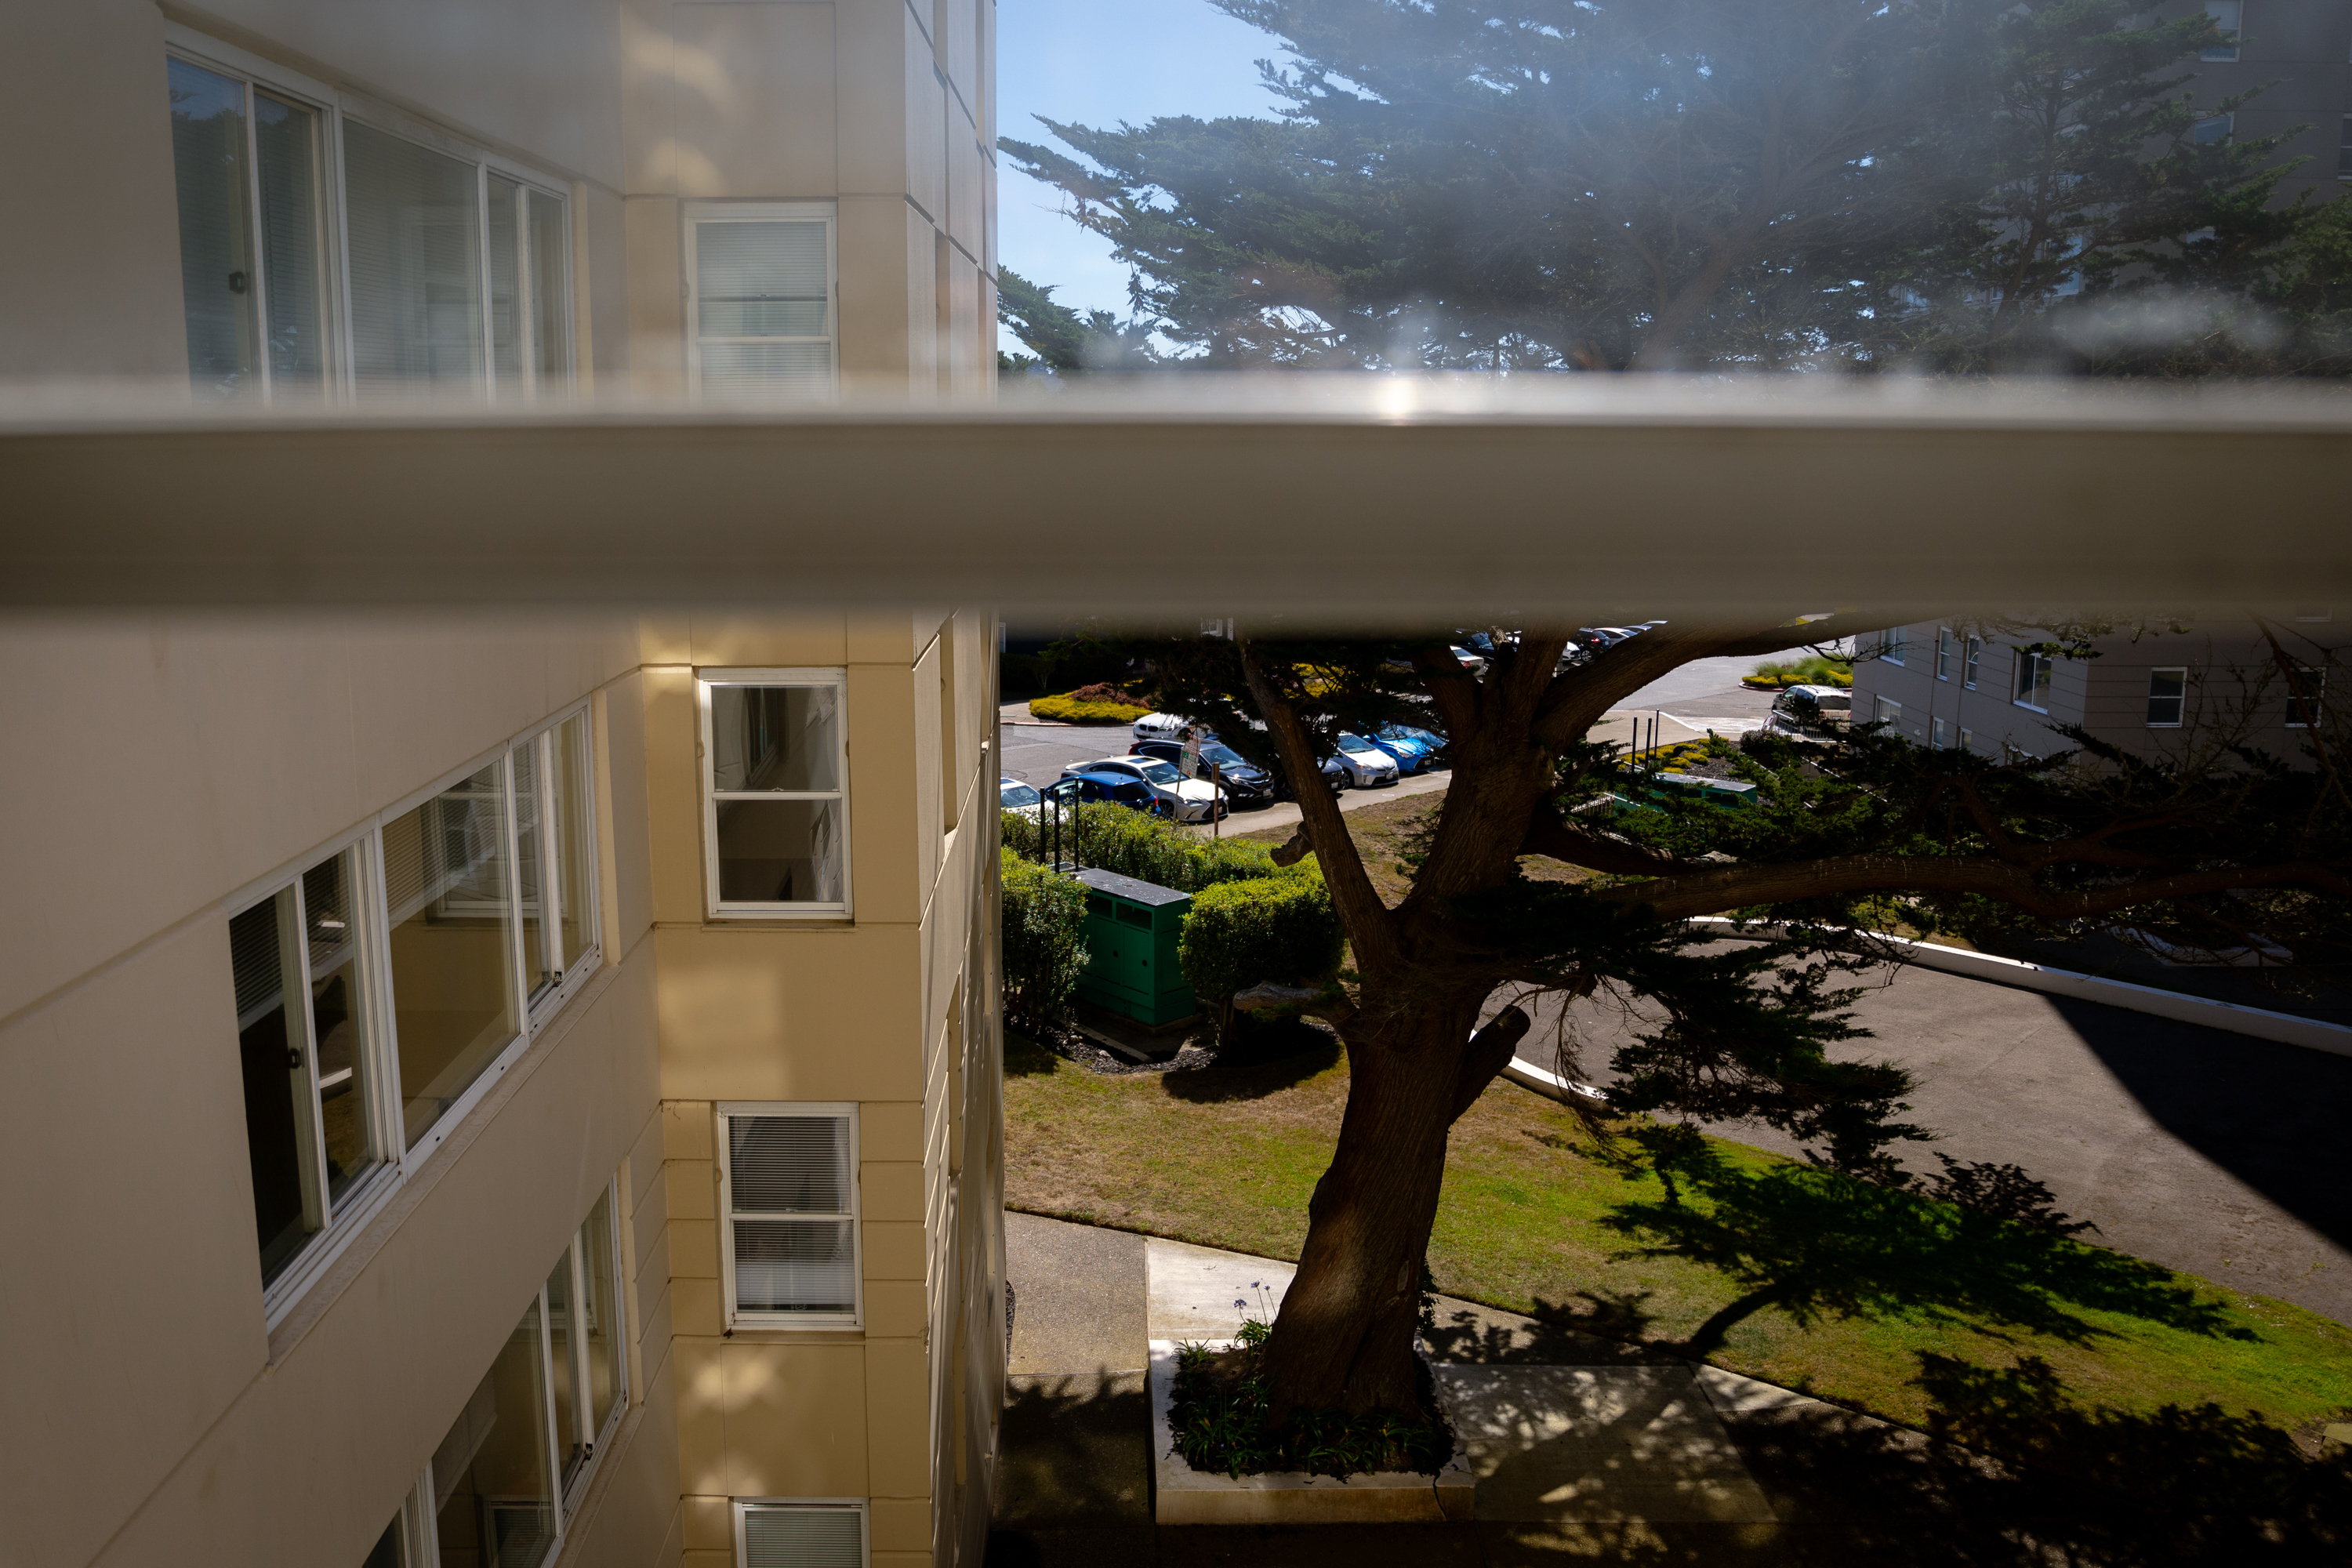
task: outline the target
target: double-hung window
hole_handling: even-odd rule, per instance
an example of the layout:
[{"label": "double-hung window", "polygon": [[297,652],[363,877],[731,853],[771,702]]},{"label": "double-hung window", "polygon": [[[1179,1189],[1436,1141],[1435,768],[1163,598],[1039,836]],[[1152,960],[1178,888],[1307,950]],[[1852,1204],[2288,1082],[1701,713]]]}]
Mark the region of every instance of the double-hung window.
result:
[{"label": "double-hung window", "polygon": [[601,1447],[608,1444],[626,1405],[625,1359],[614,1188],[609,1184],[460,1411],[407,1500],[370,1552],[363,1568],[446,1568],[460,1563],[489,1568],[538,1568],[558,1555]]},{"label": "double-hung window", "polygon": [[866,1568],[869,1549],[865,1500],[833,1499],[738,1499],[733,1503],[735,1558],[738,1568]]},{"label": "double-hung window", "polygon": [[854,1328],[862,1323],[856,1105],[730,1102],[717,1106],[719,1159],[722,1286],[729,1328]]},{"label": "double-hung window", "polygon": [[688,382],[696,395],[713,400],[739,398],[831,399],[838,382],[835,210],[832,203],[688,203],[685,214]]},{"label": "double-hung window", "polygon": [[229,927],[252,1189],[266,1300],[274,1306],[289,1299],[324,1265],[326,1248],[313,1245],[331,1231],[344,1235],[400,1154],[396,1122],[389,1116],[388,1074],[374,1023],[377,965],[365,940],[362,910],[372,897],[368,844],[363,840],[339,848],[230,918]]},{"label": "double-hung window", "polygon": [[1886,662],[1899,666],[1906,662],[1907,627],[1891,627],[1881,634],[1879,657]]},{"label": "double-hung window", "polygon": [[503,399],[568,389],[572,381],[572,289],[568,203],[551,180],[378,110],[173,24],[167,58],[184,296],[191,373],[198,386],[277,397],[457,392]]},{"label": "double-hung window", "polygon": [[2047,711],[2050,701],[2053,659],[2046,654],[2020,649],[2016,656],[2012,700],[2015,704],[2039,711]]},{"label": "double-hung window", "polygon": [[2219,37],[2201,49],[2200,59],[2206,62],[2233,62],[2239,60],[2243,7],[2242,0],[2207,0],[2203,11]]},{"label": "double-hung window", "polygon": [[1892,732],[1899,730],[1903,709],[1901,702],[1880,696],[1874,699],[1873,721],[1889,725]]},{"label": "double-hung window", "polygon": [[2288,687],[2285,722],[2288,728],[2311,728],[2318,725],[2323,710],[2326,670],[2320,667],[2297,664]]},{"label": "double-hung window", "polygon": [[1930,719],[1930,744],[1933,749],[1939,750],[1946,749],[1948,742],[1948,732],[1947,721],[1941,717],[1935,717]]},{"label": "double-hung window", "polygon": [[1951,676],[1956,640],[1948,628],[1938,627],[1936,636],[1934,671],[1937,679],[1948,681]]},{"label": "double-hung window", "polygon": [[2182,726],[2185,706],[2187,670],[2185,667],[2151,668],[2149,676],[2145,723],[2151,728],[2177,728]]},{"label": "double-hung window", "polygon": [[518,1056],[533,1026],[548,1018],[599,963],[588,714],[584,705],[552,721],[368,827],[320,859],[231,902],[229,931],[247,1128],[267,1318],[272,1326],[382,1199]]},{"label": "double-hung window", "polygon": [[846,673],[837,668],[704,671],[699,681],[707,900],[711,915],[846,917],[851,908],[846,784],[848,761],[844,708]]},{"label": "double-hung window", "polygon": [[1963,685],[1967,689],[1976,689],[1978,683],[1982,647],[1981,639],[1972,637],[1965,639],[1962,663]]}]

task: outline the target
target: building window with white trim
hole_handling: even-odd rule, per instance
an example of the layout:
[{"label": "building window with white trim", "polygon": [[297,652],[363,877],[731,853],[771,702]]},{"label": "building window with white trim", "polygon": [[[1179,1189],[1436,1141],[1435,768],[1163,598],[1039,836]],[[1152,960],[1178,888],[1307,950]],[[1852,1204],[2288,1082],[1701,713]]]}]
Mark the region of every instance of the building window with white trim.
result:
[{"label": "building window with white trim", "polygon": [[2297,664],[2288,686],[2285,722],[2288,728],[2311,728],[2316,725],[2324,710],[2326,670],[2319,667]]},{"label": "building window with white trim", "polygon": [[1981,639],[1972,637],[1965,639],[1962,665],[1963,685],[1967,689],[1975,689],[1978,684],[1982,647]]},{"label": "building window with white trim", "polygon": [[707,899],[712,916],[845,916],[851,911],[846,795],[845,671],[824,669],[706,670],[699,679]]},{"label": "building window with white trim", "polygon": [[1946,749],[1948,742],[1947,721],[1941,717],[1933,717],[1930,721],[1930,744],[1932,749],[1939,750]]},{"label": "building window with white trim", "polygon": [[1937,679],[1949,681],[1955,649],[1955,639],[1948,628],[1938,627],[1936,636],[1934,671]]},{"label": "building window with white trim", "polygon": [[2177,728],[2182,725],[2184,716],[2187,670],[2185,666],[2150,669],[2145,722],[2151,728]]},{"label": "building window with white trim", "polygon": [[182,279],[191,376],[197,385],[221,390],[317,394],[327,374],[329,321],[323,107],[173,56],[167,59]]},{"label": "building window with white trim", "polygon": [[1906,663],[1907,627],[1891,627],[1881,634],[1879,657],[1887,663],[1901,666]]},{"label": "building window with white trim", "polygon": [[1899,730],[1904,707],[1901,702],[1880,696],[1874,699],[1873,721],[1888,725]]},{"label": "building window with white trim", "polygon": [[373,1177],[399,1156],[396,1125],[388,1115],[386,1076],[373,1022],[373,965],[364,845],[352,844],[320,861],[228,921],[251,1174],[264,1292],[273,1300],[302,1277],[294,1266],[338,1220],[349,1221]]},{"label": "building window with white trim", "polygon": [[[2192,143],[2199,145],[2226,143],[2231,138],[2233,131],[2234,118],[2232,114],[2224,113],[2198,120],[2192,126]],[[2183,237],[2190,241],[2211,237],[2213,231],[2210,226],[2190,233]]]},{"label": "building window with white trim", "polygon": [[836,395],[838,370],[835,211],[832,203],[689,203],[685,210],[688,380],[696,395],[709,399],[828,400]]},{"label": "building window with white trim", "polygon": [[718,1106],[722,1281],[728,1328],[856,1328],[862,1324],[856,1104],[729,1102]]},{"label": "building window with white trim", "polygon": [[1961,728],[1958,731],[1958,749],[1965,752],[1969,752],[1975,751],[1975,742],[1972,729]]},{"label": "building window with white trim", "polygon": [[2017,653],[2012,699],[2014,704],[2040,711],[2047,711],[2050,702],[2053,660],[2045,654],[2021,649]]},{"label": "building window with white trim", "polygon": [[866,1503],[861,1500],[734,1500],[736,1563],[739,1568],[865,1568],[869,1552]]},{"label": "building window with white trim", "polygon": [[2201,49],[2200,59],[2205,62],[2233,62],[2239,60],[2242,16],[2242,0],[2206,0],[2205,14],[2219,37]]}]

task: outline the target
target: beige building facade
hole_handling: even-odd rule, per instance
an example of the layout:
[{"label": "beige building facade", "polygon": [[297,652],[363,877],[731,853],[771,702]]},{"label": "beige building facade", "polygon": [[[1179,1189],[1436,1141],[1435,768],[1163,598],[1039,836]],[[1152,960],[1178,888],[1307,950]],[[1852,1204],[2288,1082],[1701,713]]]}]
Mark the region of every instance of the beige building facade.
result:
[{"label": "beige building facade", "polygon": [[[30,1197],[0,1218],[0,1369],[18,1415],[0,1447],[0,1563],[539,1568],[541,1564],[977,1563],[985,1531],[1004,1349],[992,787],[996,629],[985,607],[352,611],[323,583],[316,607],[0,617],[0,879],[53,892],[0,918],[0,1170]],[[99,1],[0,15],[0,114],[26,146],[85,122],[70,155],[22,160],[5,178],[43,234],[0,233],[0,381],[131,377],[241,409],[530,405],[594,393],[716,404],[987,397],[993,380],[991,0],[342,5],[309,0]],[[515,525],[560,552],[562,523],[516,498]],[[99,763],[141,731],[148,762]]]}]

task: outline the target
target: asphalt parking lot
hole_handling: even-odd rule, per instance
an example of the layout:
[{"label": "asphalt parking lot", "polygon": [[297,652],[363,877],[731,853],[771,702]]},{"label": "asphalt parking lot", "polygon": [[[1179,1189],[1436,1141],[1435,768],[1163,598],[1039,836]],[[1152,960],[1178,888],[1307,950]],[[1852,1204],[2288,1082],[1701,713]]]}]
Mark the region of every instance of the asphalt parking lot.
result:
[{"label": "asphalt parking lot", "polygon": [[[1908,968],[1881,974],[1856,1011],[1874,1037],[1832,1048],[1842,1058],[1895,1060],[1920,1080],[1908,1119],[1937,1131],[1938,1142],[1897,1148],[1907,1167],[1935,1173],[1935,1150],[1962,1161],[2014,1163],[2051,1187],[2061,1208],[2100,1227],[2087,1239],[2242,1289],[2278,1297],[2352,1323],[2352,1173],[2345,1166],[2345,1131],[2352,1126],[2352,1058],[1937,972]],[[1580,1003],[1570,1014],[1585,1081],[1609,1082],[1608,1056],[1630,1026],[1622,1016]],[[1795,1154],[1796,1144],[1769,1129],[1728,1124],[1715,1130],[1739,1141]],[[1540,1019],[1518,1054],[1549,1069],[1555,1009]]]}]

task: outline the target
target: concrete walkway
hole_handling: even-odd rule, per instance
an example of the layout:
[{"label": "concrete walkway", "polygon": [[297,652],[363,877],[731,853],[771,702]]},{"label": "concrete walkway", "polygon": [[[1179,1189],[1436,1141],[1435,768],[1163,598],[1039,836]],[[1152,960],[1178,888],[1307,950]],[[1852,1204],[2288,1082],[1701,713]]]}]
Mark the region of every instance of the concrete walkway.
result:
[{"label": "concrete walkway", "polygon": [[1776,1387],[1451,1299],[1440,1299],[1438,1332],[1424,1341],[1480,1480],[1475,1522],[1411,1526],[1161,1527],[1152,1524],[1144,1368],[1150,1339],[1229,1338],[1245,1312],[1276,1306],[1294,1272],[1289,1264],[1009,1213],[1006,1258],[1017,1298],[990,1565],[1330,1564],[1334,1566],[1558,1563],[1563,1554],[1633,1557],[1646,1563],[1787,1564],[1858,1561],[1945,1563],[2035,1560],[2011,1545],[2012,1529],[1982,1510],[1958,1525],[1949,1516],[1955,1495],[1988,1472],[1969,1455],[1941,1451],[1925,1437]]}]

